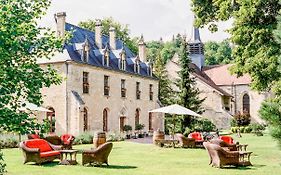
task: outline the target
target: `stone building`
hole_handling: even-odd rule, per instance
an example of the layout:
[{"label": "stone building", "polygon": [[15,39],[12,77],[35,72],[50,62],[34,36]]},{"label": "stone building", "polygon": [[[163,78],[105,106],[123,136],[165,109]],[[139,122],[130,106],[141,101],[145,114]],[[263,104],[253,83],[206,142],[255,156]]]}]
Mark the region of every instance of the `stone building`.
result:
[{"label": "stone building", "polygon": [[[226,128],[230,127],[230,121],[233,115],[239,112],[248,111],[250,115],[253,122],[257,122],[259,123],[263,122],[258,115],[258,111],[260,107],[262,102],[271,94],[267,93],[260,93],[253,91],[250,87],[251,79],[249,75],[245,75],[241,77],[237,77],[236,75],[231,75],[229,71],[230,64],[224,65],[204,66],[204,45],[201,40],[199,30],[200,29],[194,28],[192,38],[188,42],[189,49],[188,52],[192,62],[191,66],[194,68],[194,72],[192,74],[195,78],[196,82],[196,86],[200,91],[200,98],[206,98],[202,105],[206,111],[202,115],[208,118],[219,128]],[[167,63],[166,67],[169,76],[172,81],[176,80],[178,76],[177,72],[181,69],[179,63],[179,58],[177,54]]]},{"label": "stone building", "polygon": [[59,36],[64,36],[66,31],[72,31],[73,35],[69,42],[64,45],[63,52],[57,54],[49,60],[45,59],[37,61],[43,68],[49,65],[53,66],[63,78],[62,84],[58,85],[53,85],[49,88],[42,89],[44,103],[42,105],[53,111],[44,116],[39,117],[42,119],[47,117],[52,123],[52,132],[61,133],[69,133],[77,135],[86,131],[102,130],[107,132],[114,131],[122,131],[124,125],[131,125],[134,129],[137,124],[145,124],[144,131],[155,130],[159,128],[163,131],[163,118],[154,114],[149,114],[148,111],[159,107],[158,102],[158,80],[152,75],[152,64],[146,60],[146,47],[142,36],[139,43],[139,53],[136,57],[122,41],[116,38],[114,28],[110,29],[109,37],[101,34],[102,27],[100,21],[96,22],[95,32],[90,31],[68,23],[66,23],[66,13],[59,13],[55,15],[57,26],[57,32]]}]

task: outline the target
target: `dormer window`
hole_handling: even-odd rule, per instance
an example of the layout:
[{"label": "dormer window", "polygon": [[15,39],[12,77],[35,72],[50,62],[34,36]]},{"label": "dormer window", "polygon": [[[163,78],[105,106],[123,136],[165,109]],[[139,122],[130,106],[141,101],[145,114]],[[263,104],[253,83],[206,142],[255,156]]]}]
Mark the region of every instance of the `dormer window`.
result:
[{"label": "dormer window", "polygon": [[147,75],[152,76],[152,74],[153,66],[151,62],[150,61],[147,65]]},{"label": "dormer window", "polygon": [[126,54],[124,48],[124,46],[120,54],[119,67],[120,69],[126,71]]},{"label": "dormer window", "polygon": [[126,68],[126,59],[122,59],[121,62],[121,70],[124,70],[125,72]]},{"label": "dormer window", "polygon": [[135,62],[135,68],[134,66],[135,73],[140,74],[140,60],[137,58]]},{"label": "dormer window", "polygon": [[103,66],[105,66],[109,67],[109,59],[110,55],[108,47],[106,47],[103,55]]}]

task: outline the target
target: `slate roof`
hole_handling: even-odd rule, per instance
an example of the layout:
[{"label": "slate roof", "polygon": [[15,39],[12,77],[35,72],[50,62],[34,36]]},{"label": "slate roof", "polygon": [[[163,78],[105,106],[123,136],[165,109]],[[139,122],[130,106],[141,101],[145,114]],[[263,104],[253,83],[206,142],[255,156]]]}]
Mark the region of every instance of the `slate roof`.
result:
[{"label": "slate roof", "polygon": [[[121,71],[118,66],[118,59],[120,59],[120,53],[124,48],[126,55],[126,60],[127,64],[126,67],[126,71],[123,72],[135,74],[134,69],[134,65],[136,57],[126,45],[120,40],[116,38],[116,50],[110,50],[110,56],[109,67],[103,66],[102,61],[103,55],[103,51],[106,46],[109,42],[109,36],[102,35],[102,49],[98,48],[95,42],[95,32],[67,23],[66,22],[65,29],[67,31],[71,31],[73,36],[67,44],[65,44],[64,49],[66,49],[69,55],[70,59],[76,62],[84,63],[81,58],[80,52],[78,50],[82,43],[84,43],[87,39],[90,47],[89,56],[88,62],[86,63],[94,66],[101,67],[114,70]],[[140,62],[140,72],[138,75],[149,77],[151,77],[148,72],[148,63]]]}]

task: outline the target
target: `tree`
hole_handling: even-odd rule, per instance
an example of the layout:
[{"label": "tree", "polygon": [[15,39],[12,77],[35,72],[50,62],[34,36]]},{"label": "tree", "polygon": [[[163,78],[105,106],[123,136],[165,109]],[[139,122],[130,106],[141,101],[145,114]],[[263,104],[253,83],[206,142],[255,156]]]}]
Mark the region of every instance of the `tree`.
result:
[{"label": "tree", "polygon": [[[195,87],[195,77],[192,76],[193,68],[189,65],[191,64],[191,60],[188,55],[187,50],[187,43],[183,40],[179,55],[180,57],[180,61],[181,69],[179,73],[180,80],[177,81],[179,82],[177,85],[179,89],[178,99],[178,103],[187,108],[191,110],[200,114],[204,112],[204,110],[201,106],[201,105],[205,99],[200,99],[199,94],[200,93],[199,89]],[[182,119],[182,130],[183,130],[191,124],[191,118],[189,117],[184,116]]]},{"label": "tree", "polygon": [[161,57],[161,61],[163,62],[165,60],[163,60],[161,55],[159,55],[160,52],[163,48],[164,44],[162,42],[158,41],[151,41],[146,43],[147,51],[147,58],[148,58],[153,62],[155,62],[157,57]]},{"label": "tree", "polygon": [[64,39],[56,37],[55,33],[46,28],[40,28],[37,26],[37,22],[45,13],[51,2],[50,0],[32,1],[34,0],[1,0],[0,17],[0,72],[0,129],[9,132],[17,132],[21,134],[29,133],[35,129],[33,128],[40,129],[40,125],[36,122],[34,118],[29,117],[28,113],[19,111],[19,108],[25,106],[24,102],[30,102],[39,105],[42,103],[42,96],[40,91],[42,87],[48,87],[54,84],[58,84],[62,81],[55,70],[50,67],[43,69],[36,63],[36,60],[40,58],[49,58],[56,52],[61,50]]},{"label": "tree", "polygon": [[225,41],[219,42],[209,41],[204,44],[205,61],[206,65],[207,65],[226,64],[231,63],[232,59],[231,52],[232,54],[232,50],[228,41],[227,40],[223,40]]},{"label": "tree", "polygon": [[[108,36],[110,27],[114,27],[116,32],[116,37],[123,41],[134,54],[137,54],[138,50],[138,42],[139,38],[135,37],[136,38],[131,38],[130,35],[130,31],[128,27],[128,25],[123,25],[118,22],[117,22],[111,17],[107,18],[105,18],[101,20],[102,26],[102,33]],[[81,27],[88,29],[92,31],[95,31],[95,26],[96,20],[87,20],[89,21],[80,22],[78,25]]]},{"label": "tree", "polygon": [[216,0],[211,2],[205,1],[192,0],[193,4],[193,10],[197,16],[195,24],[197,27],[201,27],[205,25],[209,25],[209,28],[212,32],[217,30],[216,22],[220,20],[225,21],[231,18],[233,19],[233,26],[228,30],[231,35],[230,41],[234,44],[233,53],[235,66],[231,70],[239,76],[246,73],[250,74],[252,81],[252,87],[260,91],[265,90],[269,90],[271,87],[281,75],[277,70],[280,65],[278,61],[278,57],[280,54],[280,47],[273,38],[273,30],[276,29],[277,24],[277,20],[276,18],[281,6],[278,2],[280,0],[251,0],[247,1],[237,0]]},{"label": "tree", "polygon": [[166,106],[171,104],[173,100],[173,91],[171,87],[171,81],[169,80],[167,71],[165,68],[165,64],[163,60],[159,51],[155,61],[154,68],[154,74],[159,80],[159,90],[158,97],[162,105]]}]

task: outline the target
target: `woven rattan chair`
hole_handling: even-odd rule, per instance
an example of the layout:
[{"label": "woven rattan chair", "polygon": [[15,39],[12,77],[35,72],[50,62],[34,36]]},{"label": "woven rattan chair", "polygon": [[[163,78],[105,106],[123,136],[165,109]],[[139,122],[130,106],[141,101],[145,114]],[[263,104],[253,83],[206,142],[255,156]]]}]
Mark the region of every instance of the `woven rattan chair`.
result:
[{"label": "woven rattan chair", "polygon": [[110,141],[99,146],[98,148],[90,150],[84,150],[82,153],[82,165],[88,164],[92,164],[92,163],[100,166],[105,163],[107,166],[108,164],[108,157],[112,149],[113,145]]},{"label": "woven rattan chair", "polygon": [[20,145],[19,145],[23,152],[24,158],[24,164],[28,162],[34,162],[37,164],[41,164],[41,163],[53,161],[55,159],[59,159],[60,157],[60,153],[61,152],[57,151],[61,149],[61,146],[57,146],[49,143],[46,141],[42,139],[34,139],[30,140],[27,140],[20,143]]},{"label": "woven rattan chair", "polygon": [[188,138],[183,135],[184,134],[177,133],[176,136],[178,138],[180,146],[185,148],[189,147],[194,148],[195,146],[195,139],[193,138]]},{"label": "woven rattan chair", "polygon": [[69,134],[65,134],[61,136],[62,149],[72,150],[70,149],[72,149],[72,145],[75,139],[75,137],[73,135]]}]

